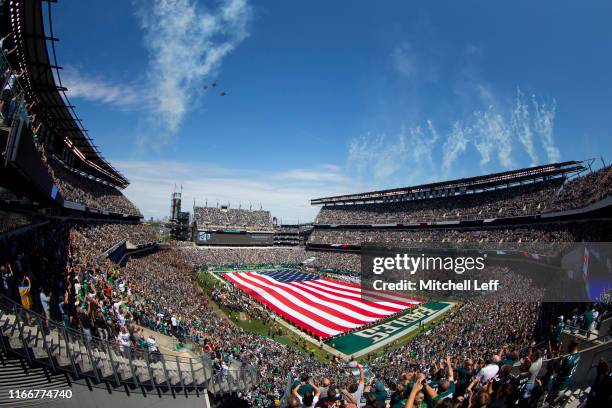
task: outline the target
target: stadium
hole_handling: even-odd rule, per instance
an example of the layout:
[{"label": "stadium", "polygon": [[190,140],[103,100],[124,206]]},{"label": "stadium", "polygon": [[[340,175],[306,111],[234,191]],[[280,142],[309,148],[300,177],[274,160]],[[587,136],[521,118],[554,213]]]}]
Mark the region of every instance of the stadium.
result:
[{"label": "stadium", "polygon": [[[140,209],[124,194],[131,181],[102,155],[68,99],[57,60],[50,1],[1,0],[2,125],[0,129],[0,270],[3,278],[0,305],[0,404],[10,406],[123,407],[165,406],[182,407],[506,407],[610,407],[612,400],[612,167],[600,159],[576,159],[390,189],[310,198],[318,213],[312,222],[283,223],[262,206],[196,205],[186,212],[182,191],[168,192],[169,218],[163,223],[146,222]],[[500,291],[477,290],[468,294],[451,289],[379,290],[372,286],[372,257],[401,254],[424,258],[486,257],[486,265],[473,278],[499,282]]]}]

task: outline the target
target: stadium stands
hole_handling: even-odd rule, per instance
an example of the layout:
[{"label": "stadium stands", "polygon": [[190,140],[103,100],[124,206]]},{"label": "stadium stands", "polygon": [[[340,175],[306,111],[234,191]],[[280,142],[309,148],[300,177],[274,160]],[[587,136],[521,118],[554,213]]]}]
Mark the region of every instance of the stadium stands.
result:
[{"label": "stadium stands", "polygon": [[[358,245],[362,243],[396,243],[400,245],[404,243],[420,243],[437,242],[460,243],[489,243],[497,245],[502,244],[537,242],[573,242],[577,240],[594,241],[598,231],[593,231],[593,227],[578,223],[553,223],[530,226],[521,226],[511,227],[458,229],[444,228],[418,228],[401,230],[397,229],[316,229],[310,237],[310,243],[337,244],[349,244]],[[609,226],[605,223],[599,230]]]},{"label": "stadium stands", "polygon": [[8,232],[9,231],[31,223],[31,218],[26,214],[15,213],[15,212],[0,211],[0,233]]},{"label": "stadium stands", "polygon": [[282,225],[276,228],[274,238],[274,245],[287,246],[304,245],[308,238],[313,228],[312,224],[302,224],[298,225]]},{"label": "stadium stands", "polygon": [[547,212],[581,208],[606,197],[612,193],[612,167],[606,167],[573,179],[563,184],[564,179],[559,178],[522,185],[469,194],[418,199],[407,201],[399,201],[376,203],[324,205],[316,218],[315,224],[405,224],[427,222],[462,220],[476,220],[537,215]]},{"label": "stadium stands", "polygon": [[135,205],[128,200],[121,192],[114,187],[68,169],[65,164],[54,158],[47,159],[49,171],[64,198],[67,200],[82,204],[88,207],[97,209],[102,211],[139,216],[142,217],[142,215]]},{"label": "stadium stands", "polygon": [[395,223],[416,223],[425,221],[448,220],[466,220],[527,215],[543,212],[547,202],[560,186],[562,180],[556,179],[549,182],[544,182],[481,193],[477,195],[461,195],[452,197],[420,200],[392,203],[330,206],[326,206],[322,208],[315,222],[319,224],[372,224]]},{"label": "stadium stands", "polygon": [[608,166],[593,172],[587,173],[586,175],[573,179],[565,184],[558,194],[554,198],[548,209],[551,211],[561,211],[571,209],[584,207],[607,197],[612,193],[612,166]]},{"label": "stadium stands", "polygon": [[123,241],[127,241],[136,246],[149,244],[160,241],[159,233],[150,227],[142,224],[128,224],[98,223],[96,224],[90,224],[80,225],[75,228],[88,239],[90,244],[95,249],[102,252],[110,248],[119,242]]},{"label": "stadium stands", "polygon": [[[14,56],[3,52],[0,56],[0,81],[3,90],[0,105],[2,113],[2,125],[6,127],[0,131],[1,152],[4,160],[19,169],[18,176],[27,175],[32,188],[41,190],[36,194],[50,195],[54,200],[58,189],[64,201],[77,203],[89,208],[103,212],[142,217],[138,209],[117,189],[127,187],[127,180],[117,173],[112,174],[102,168],[113,170],[95,151],[91,161],[86,159],[70,139],[61,139],[57,124],[58,119],[45,110],[37,95],[29,91],[30,78],[27,69],[14,69],[19,66]],[[31,141],[23,141],[14,133],[8,131],[12,126],[26,132]],[[30,145],[35,146],[38,156],[27,150]],[[46,185],[45,177],[53,182],[53,188]],[[38,168],[45,169],[48,174],[42,174]],[[11,181],[18,185],[18,181],[12,177]],[[67,118],[61,118],[62,123]],[[66,162],[72,163],[69,167]]]},{"label": "stadium stands", "polygon": [[252,231],[273,231],[274,227],[272,223],[272,219],[269,211],[259,210],[252,210],[231,208],[227,206],[219,207],[194,207],[194,217],[199,229],[200,228],[241,229]]},{"label": "stadium stands", "polygon": [[184,259],[194,267],[204,268],[209,266],[214,267],[252,265],[274,265],[289,264],[296,265],[304,261],[307,257],[306,253],[303,247],[269,247],[259,248],[221,247],[217,248],[213,247],[208,247],[197,250],[188,249],[183,252]]}]

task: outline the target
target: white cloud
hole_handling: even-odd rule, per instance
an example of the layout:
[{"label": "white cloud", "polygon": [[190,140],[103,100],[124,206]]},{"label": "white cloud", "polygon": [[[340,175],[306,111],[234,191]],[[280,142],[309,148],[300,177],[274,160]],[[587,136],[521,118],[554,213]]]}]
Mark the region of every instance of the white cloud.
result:
[{"label": "white cloud", "polygon": [[499,162],[503,167],[508,168],[513,165],[512,154],[511,134],[509,129],[503,116],[491,105],[487,111],[478,111],[474,112],[474,122],[471,128],[474,144],[481,156],[481,165],[485,165],[489,163],[493,154],[496,154]]},{"label": "white cloud", "polygon": [[458,157],[464,153],[469,141],[466,135],[470,133],[470,129],[465,127],[461,121],[456,121],[453,125],[443,145],[443,154],[442,161],[445,172],[447,172]]},{"label": "white cloud", "polygon": [[424,164],[430,164],[432,161],[432,157],[433,149],[439,137],[431,120],[427,120],[427,130],[423,130],[420,126],[411,127],[409,131],[410,135],[409,139],[410,153],[412,164],[420,166]]},{"label": "white cloud", "polygon": [[246,0],[223,0],[217,9],[209,10],[194,0],[154,0],[150,1],[140,1],[139,14],[142,26],[145,32],[145,44],[149,52],[149,80],[152,92],[156,99],[156,125],[172,134],[178,130],[184,116],[201,92],[203,83],[218,73],[222,61],[240,43],[248,36],[247,26],[250,19],[251,10]]},{"label": "white cloud", "polygon": [[68,88],[67,94],[69,98],[78,98],[92,102],[102,103],[123,110],[139,110],[150,109],[153,105],[153,100],[150,94],[141,87],[135,84],[113,82],[98,76],[92,76],[84,74],[74,66],[66,66],[62,73],[61,78],[63,86]]},{"label": "white cloud", "polygon": [[355,139],[350,142],[347,163],[349,170],[356,172],[359,179],[371,178],[377,183],[382,182],[398,171],[402,164],[406,162],[408,158],[408,152],[406,146],[406,140],[405,129],[402,128],[399,134],[394,138],[390,138],[384,134],[374,135],[369,134]]},{"label": "white cloud", "polygon": [[147,130],[141,133],[148,135],[164,135],[153,141],[155,145],[166,143],[178,130],[188,110],[198,102],[204,83],[213,81],[220,69],[223,59],[233,51],[248,35],[247,29],[251,14],[251,9],[246,0],[221,0],[215,9],[206,8],[194,0],[134,0],[144,33],[144,42],[149,54],[148,71],[143,80],[126,83],[118,83],[103,77],[83,74],[74,67],[67,67],[62,74],[62,81],[67,88],[69,97],[105,104],[121,110],[135,110],[147,112]]},{"label": "white cloud", "polygon": [[329,181],[338,183],[341,182],[348,182],[349,178],[339,172],[338,166],[323,165],[316,169],[294,169],[279,173],[275,175],[275,178],[286,181],[290,180],[294,182],[325,182]]},{"label": "white cloud", "polygon": [[430,48],[422,46],[419,42],[410,42],[406,41],[393,48],[390,53],[390,65],[402,79],[410,82],[412,87],[417,86],[423,82],[434,82],[438,79],[439,61],[439,56]]},{"label": "white cloud", "polygon": [[512,130],[517,136],[520,142],[531,159],[530,165],[534,165],[538,163],[538,154],[537,154],[533,139],[533,132],[530,123],[530,117],[529,108],[524,100],[524,96],[521,91],[517,88],[517,94],[514,108],[512,112]]},{"label": "white cloud", "polygon": [[[469,153],[468,147],[472,146],[479,159],[480,168],[484,171],[509,169],[520,166],[536,165],[539,161],[537,147],[534,143],[533,135],[538,134],[542,143],[542,147],[549,161],[558,161],[560,157],[559,149],[554,144],[555,103],[550,104],[538,103],[534,96],[532,105],[526,103],[519,89],[512,106],[502,106],[488,86],[479,86],[474,89],[482,102],[490,103],[485,110],[474,110],[464,119],[456,120],[449,125],[449,130],[441,133],[436,130],[433,121],[427,119],[426,126],[401,127],[397,137],[389,138],[384,135],[360,137],[355,138],[350,144],[348,154],[348,167],[356,169],[357,180],[368,182],[372,188],[390,184],[417,183],[451,178],[464,168],[469,163],[463,163],[461,169],[455,169],[454,164]],[[524,151],[530,160],[527,164],[522,159]]]},{"label": "white cloud", "polygon": [[547,155],[548,160],[552,162],[558,162],[560,159],[560,151],[556,146],[554,140],[554,125],[556,110],[556,101],[553,99],[549,107],[546,103],[539,103],[536,96],[532,94],[532,100],[535,112],[534,122],[535,130],[540,135],[540,140]]},{"label": "white cloud", "polygon": [[[347,162],[347,168],[356,174],[357,180],[370,184],[374,188],[385,188],[399,182],[408,182],[420,180],[424,178],[430,179],[430,170],[433,165],[433,150],[439,138],[438,134],[432,122],[428,120],[425,128],[418,126],[407,128],[403,126],[394,138],[384,134],[373,135],[371,134],[353,139],[350,143]],[[401,177],[397,175],[402,171]]]},{"label": "white cloud", "polygon": [[168,215],[170,206],[170,196],[175,185],[183,187],[183,210],[191,210],[195,198],[197,205],[214,205],[218,202],[225,204],[230,202],[232,207],[237,207],[240,202],[243,208],[248,208],[250,203],[257,209],[261,203],[263,208],[271,211],[272,215],[286,222],[307,222],[313,220],[319,208],[310,206],[310,199],[354,191],[352,180],[341,172],[339,167],[332,165],[317,166],[312,169],[291,169],[275,172],[266,172],[254,170],[223,168],[212,165],[171,161],[120,161],[115,163],[132,182],[124,192],[141,210],[146,217],[163,217]]}]

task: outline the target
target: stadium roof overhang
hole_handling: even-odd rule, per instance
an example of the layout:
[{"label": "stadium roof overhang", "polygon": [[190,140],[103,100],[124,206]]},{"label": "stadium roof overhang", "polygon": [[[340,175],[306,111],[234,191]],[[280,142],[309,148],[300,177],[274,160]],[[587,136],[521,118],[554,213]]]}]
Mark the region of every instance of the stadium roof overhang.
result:
[{"label": "stadium roof overhang", "polygon": [[401,200],[413,195],[437,192],[444,193],[443,195],[482,191],[493,188],[528,182],[535,180],[556,177],[568,173],[581,171],[585,169],[581,161],[565,161],[567,162],[556,163],[532,167],[480,176],[414,186],[361,193],[320,198],[311,200],[311,205],[327,205],[353,203],[379,202]]},{"label": "stadium roof overhang", "polygon": [[[126,187],[130,182],[104,159],[83,127],[72,106],[65,95],[66,88],[62,86],[59,71],[61,67],[57,66],[54,42],[58,40],[53,37],[50,2],[46,2],[48,16],[49,36],[45,31],[45,21],[43,7],[44,0],[9,0],[9,17],[12,30],[15,36],[19,69],[26,69],[28,74],[19,79],[26,91],[26,99],[36,104],[39,116],[46,127],[62,139],[68,149],[73,152],[83,165],[79,166],[86,172],[122,188]],[[48,41],[51,47],[52,63],[47,45]]]}]

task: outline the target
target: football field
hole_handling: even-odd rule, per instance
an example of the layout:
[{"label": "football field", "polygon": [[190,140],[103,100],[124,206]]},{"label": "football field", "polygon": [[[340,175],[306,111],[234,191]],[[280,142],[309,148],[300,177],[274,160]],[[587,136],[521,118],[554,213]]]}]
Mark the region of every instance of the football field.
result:
[{"label": "football field", "polygon": [[220,274],[225,280],[246,293],[284,320],[287,327],[293,326],[295,331],[313,343],[321,345],[327,351],[345,358],[362,356],[396,341],[414,332],[427,323],[443,315],[454,305],[450,302],[427,301],[394,293],[363,290],[357,285],[291,269],[225,272]]}]

